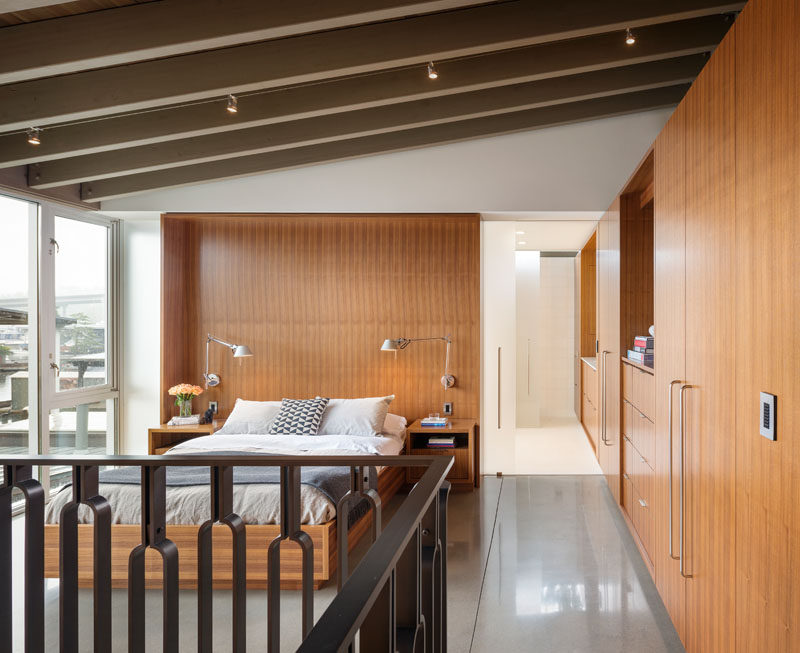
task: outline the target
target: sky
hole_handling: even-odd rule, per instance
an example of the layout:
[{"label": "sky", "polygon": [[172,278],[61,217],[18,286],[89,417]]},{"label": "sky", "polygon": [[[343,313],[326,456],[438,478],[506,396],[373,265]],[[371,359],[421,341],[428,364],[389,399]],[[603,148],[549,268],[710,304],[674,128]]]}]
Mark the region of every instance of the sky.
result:
[{"label": "sky", "polygon": [[[71,294],[93,294],[105,291],[106,273],[106,245],[107,231],[105,227],[64,218],[56,216],[55,237],[59,244],[56,262],[56,295]],[[0,297],[25,297],[28,293],[28,202],[0,195]]]}]

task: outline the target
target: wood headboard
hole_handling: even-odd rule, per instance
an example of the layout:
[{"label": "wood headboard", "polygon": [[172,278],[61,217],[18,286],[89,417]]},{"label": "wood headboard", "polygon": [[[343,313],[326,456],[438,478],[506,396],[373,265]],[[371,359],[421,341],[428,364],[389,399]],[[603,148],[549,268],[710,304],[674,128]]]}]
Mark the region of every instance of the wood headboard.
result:
[{"label": "wood headboard", "polygon": [[[397,395],[390,410],[411,420],[442,409],[443,400],[454,402],[455,416],[479,416],[480,315],[480,228],[478,215],[386,215],[166,214],[162,216],[162,345],[161,360],[162,422],[177,412],[165,390],[180,381],[202,385],[206,333],[234,343],[249,345],[255,356],[236,360],[226,348],[212,344],[210,369],[221,376],[221,384],[196,399],[195,412],[205,410],[208,400],[218,400],[220,415],[228,415],[237,397],[256,400],[321,396],[346,397]],[[452,334],[451,372],[456,376],[457,384],[445,393],[439,381],[444,368],[444,342],[415,343],[396,354],[379,351],[384,338],[437,336]]]}]

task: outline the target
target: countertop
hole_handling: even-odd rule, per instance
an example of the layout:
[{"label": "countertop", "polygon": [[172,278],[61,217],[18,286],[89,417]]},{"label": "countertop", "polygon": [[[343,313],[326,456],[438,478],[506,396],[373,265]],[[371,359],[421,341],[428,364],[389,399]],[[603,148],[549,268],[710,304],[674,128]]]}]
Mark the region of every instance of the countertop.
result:
[{"label": "countertop", "polygon": [[581,360],[584,362],[596,371],[597,371],[597,361],[596,357],[581,357]]}]

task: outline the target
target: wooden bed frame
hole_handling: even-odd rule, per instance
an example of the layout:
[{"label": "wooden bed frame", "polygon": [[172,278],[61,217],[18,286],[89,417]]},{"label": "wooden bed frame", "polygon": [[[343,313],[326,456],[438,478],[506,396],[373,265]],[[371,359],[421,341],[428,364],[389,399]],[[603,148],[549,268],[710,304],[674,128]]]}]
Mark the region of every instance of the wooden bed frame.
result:
[{"label": "wooden bed frame", "polygon": [[[337,523],[334,519],[323,524],[301,526],[312,538],[314,550],[313,589],[319,589],[337,573]],[[247,570],[247,588],[266,589],[267,575],[267,552],[269,542],[280,534],[280,525],[247,525],[246,530]],[[179,551],[179,578],[181,589],[197,589],[197,545],[198,525],[166,525],[166,537],[175,543]],[[112,588],[126,588],[128,583],[128,558],[132,549],[141,543],[141,525],[115,524],[111,526],[112,546]],[[218,524],[213,527],[213,572],[215,588],[230,588],[232,583],[231,534],[227,526]],[[286,540],[281,543],[281,589],[299,589],[301,580],[301,549],[293,542]],[[78,527],[79,587],[93,587],[93,525],[81,523]],[[45,529],[45,578],[59,578],[59,524],[46,524]],[[405,483],[405,467],[385,467],[379,474],[377,489],[384,506]],[[162,581],[162,559],[157,552],[149,549],[146,560],[145,580],[147,588],[160,588]],[[366,533],[370,532],[372,517],[371,511],[350,527],[347,549],[352,550]]]}]

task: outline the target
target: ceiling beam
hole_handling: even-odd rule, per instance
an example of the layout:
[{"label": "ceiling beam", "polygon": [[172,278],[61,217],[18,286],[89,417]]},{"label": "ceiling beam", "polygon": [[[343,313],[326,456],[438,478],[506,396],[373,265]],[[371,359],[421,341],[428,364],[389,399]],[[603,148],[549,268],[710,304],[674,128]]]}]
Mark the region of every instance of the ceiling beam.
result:
[{"label": "ceiling beam", "polygon": [[668,87],[508,113],[349,139],[242,157],[82,183],[82,197],[84,201],[95,202],[160,189],[244,176],[387,152],[396,151],[553,126],[580,121],[620,115],[676,105],[688,89],[688,84]]},{"label": "ceiling beam", "polygon": [[[287,2],[283,0],[163,0],[102,11],[97,11],[5,28],[0,43],[0,84],[4,84],[189,53],[380,21],[480,4],[487,0],[340,0],[333,2]],[[55,4],[50,1],[32,4]]]},{"label": "ceiling beam", "polygon": [[656,3],[627,0],[605,3],[594,0],[563,0],[554,4],[533,0],[483,6],[258,43],[0,86],[0,132],[100,116],[108,113],[137,111],[172,104],[196,101],[233,92],[244,92],[420,64],[430,60],[474,55],[490,51],[573,38],[734,10],[744,3],[721,0],[662,0]]},{"label": "ceiling beam", "polygon": [[465,59],[437,62],[440,78],[432,84],[419,69],[390,70],[368,76],[338,79],[307,86],[297,86],[239,98],[240,112],[233,116],[222,109],[222,102],[205,103],[48,128],[44,131],[41,145],[32,148],[19,133],[0,135],[0,167],[32,163],[160,142],[229,131],[405,101],[542,79],[711,51],[722,39],[730,25],[721,15],[646,27],[637,31],[639,39],[635,47],[628,47],[616,33],[605,34],[487,54]]},{"label": "ceiling beam", "polygon": [[83,181],[101,179],[286,149],[369,135],[516,111],[679,84],[693,81],[706,62],[705,55],[694,56],[592,72],[502,87],[395,104],[192,138],[34,164],[29,169],[29,184],[38,190]]}]

